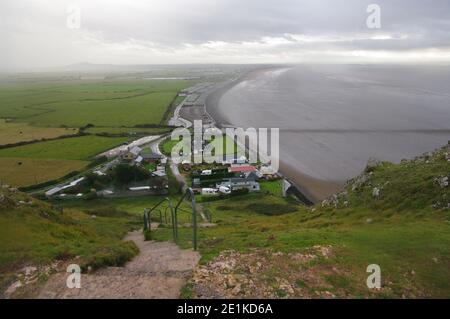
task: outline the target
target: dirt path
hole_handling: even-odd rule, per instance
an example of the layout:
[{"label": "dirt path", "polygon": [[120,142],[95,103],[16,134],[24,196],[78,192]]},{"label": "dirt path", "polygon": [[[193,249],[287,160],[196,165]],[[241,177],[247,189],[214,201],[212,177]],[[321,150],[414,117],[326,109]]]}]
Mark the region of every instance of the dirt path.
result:
[{"label": "dirt path", "polygon": [[139,230],[129,234],[124,240],[133,240],[140,249],[140,254],[123,267],[109,267],[88,275],[81,275],[81,289],[67,289],[66,284],[67,273],[59,273],[51,277],[39,295],[39,298],[77,298],[96,299],[105,298],[120,299],[124,298],[143,299],[155,299],[178,298],[181,289],[197,264],[200,258],[199,254],[190,250],[182,250],[173,243],[144,241],[143,235]]}]

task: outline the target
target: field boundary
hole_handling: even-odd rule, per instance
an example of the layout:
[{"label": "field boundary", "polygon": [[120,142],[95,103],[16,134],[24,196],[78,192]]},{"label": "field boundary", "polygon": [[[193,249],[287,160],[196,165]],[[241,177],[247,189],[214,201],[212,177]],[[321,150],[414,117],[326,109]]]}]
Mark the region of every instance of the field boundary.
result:
[{"label": "field boundary", "polygon": [[166,110],[163,115],[159,124],[162,125],[167,125],[170,118],[172,116],[175,109],[175,103],[179,95],[179,92],[177,92],[172,100],[169,104]]},{"label": "field boundary", "polygon": [[65,139],[79,137],[86,136],[92,134],[82,132],[79,128],[79,130],[77,133],[68,135],[64,135],[53,138],[43,138],[38,140],[26,141],[15,143],[6,144],[0,145],[0,150],[10,148],[23,146],[31,144],[36,144],[36,143],[52,141],[61,139]]}]

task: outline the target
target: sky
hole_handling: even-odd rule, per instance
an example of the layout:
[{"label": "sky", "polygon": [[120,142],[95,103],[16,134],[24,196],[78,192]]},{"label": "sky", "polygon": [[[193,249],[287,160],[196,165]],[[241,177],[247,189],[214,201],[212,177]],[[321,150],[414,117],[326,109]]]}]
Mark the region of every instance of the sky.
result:
[{"label": "sky", "polygon": [[[255,63],[450,63],[450,1],[444,0],[207,0],[0,0],[0,69],[23,69],[56,67],[78,63],[119,64]],[[377,4],[376,11],[368,10],[370,4]]]}]

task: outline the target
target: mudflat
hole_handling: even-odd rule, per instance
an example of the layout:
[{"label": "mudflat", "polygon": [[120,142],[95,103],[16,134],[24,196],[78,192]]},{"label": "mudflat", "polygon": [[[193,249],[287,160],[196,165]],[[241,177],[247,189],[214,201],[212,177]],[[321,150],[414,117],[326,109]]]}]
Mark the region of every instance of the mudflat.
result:
[{"label": "mudflat", "polygon": [[434,149],[450,140],[450,88],[446,85],[450,80],[450,67],[419,67],[340,65],[303,66],[256,70],[233,82],[229,82],[207,99],[207,111],[218,123],[241,127],[280,128],[280,162],[281,172],[292,180],[303,190],[317,200],[332,194],[343,185],[345,181],[358,175],[364,168],[369,158],[397,162]]}]

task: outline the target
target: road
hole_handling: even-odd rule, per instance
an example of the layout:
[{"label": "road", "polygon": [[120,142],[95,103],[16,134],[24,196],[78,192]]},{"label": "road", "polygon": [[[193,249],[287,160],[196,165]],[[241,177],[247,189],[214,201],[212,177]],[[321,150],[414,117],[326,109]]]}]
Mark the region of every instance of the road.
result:
[{"label": "road", "polygon": [[192,126],[192,123],[189,121],[181,117],[180,116],[179,114],[181,109],[184,105],[185,100],[184,102],[183,100],[175,109],[173,117],[169,120],[169,125],[178,126],[183,126],[184,128],[188,128]]},{"label": "road", "polygon": [[131,144],[122,145],[107,151],[96,156],[97,157],[105,156],[108,158],[113,158],[118,156],[123,152],[136,146],[140,147],[150,143],[161,138],[160,134],[157,136],[149,136],[143,137],[130,143]]}]

